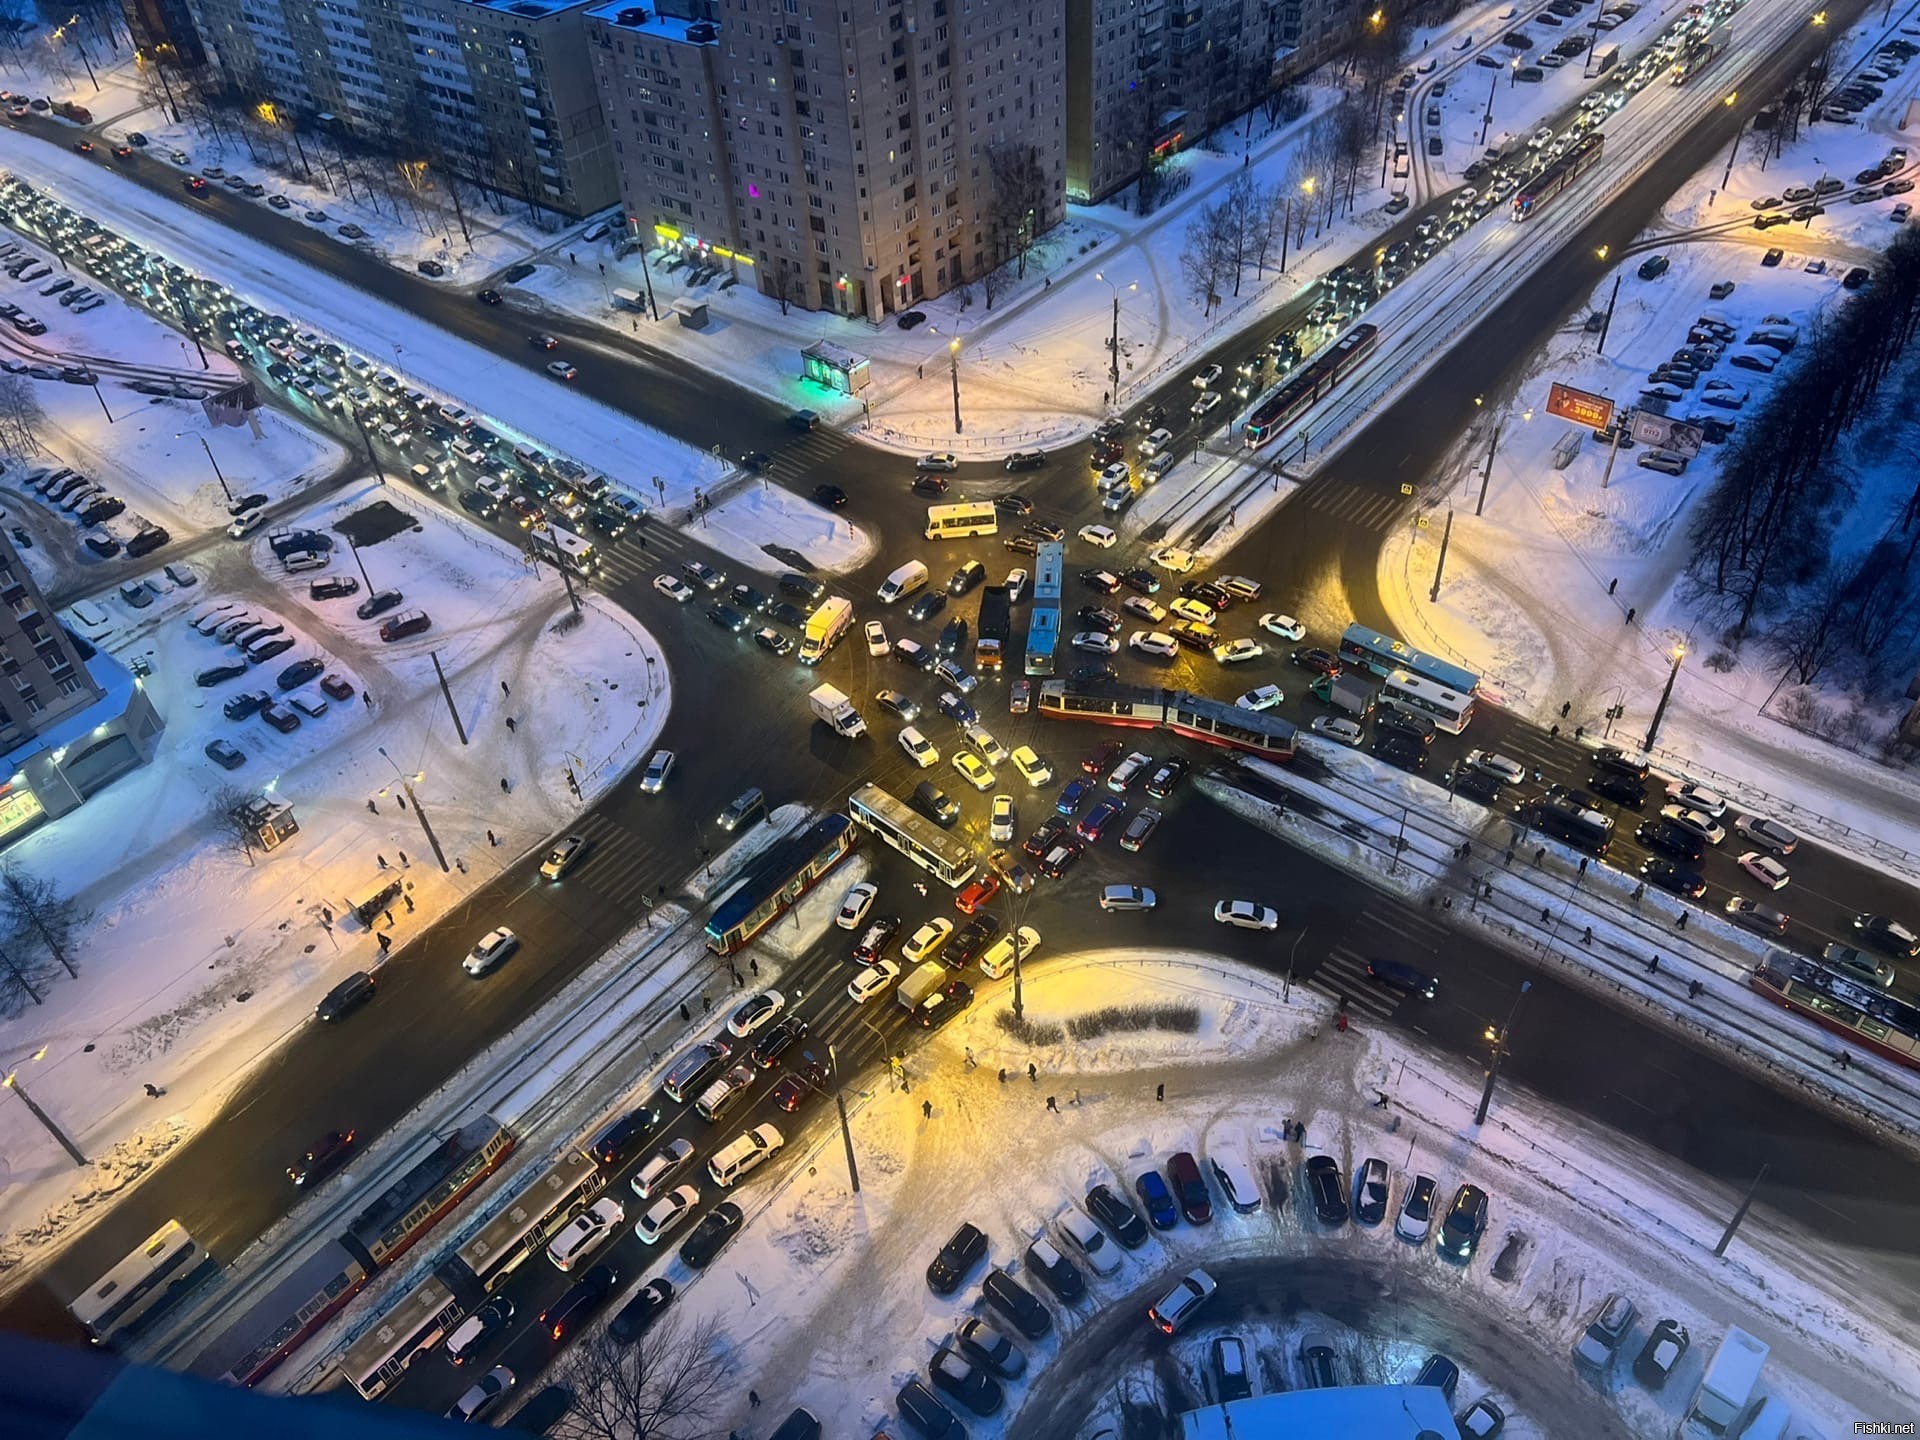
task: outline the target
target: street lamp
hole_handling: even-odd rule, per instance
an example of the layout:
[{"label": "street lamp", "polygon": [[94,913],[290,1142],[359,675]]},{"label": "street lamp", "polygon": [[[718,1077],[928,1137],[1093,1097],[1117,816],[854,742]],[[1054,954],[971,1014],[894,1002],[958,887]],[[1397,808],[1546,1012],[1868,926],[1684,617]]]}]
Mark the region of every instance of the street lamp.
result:
[{"label": "street lamp", "polygon": [[[1121,287],[1114,281],[1107,279],[1102,272],[1096,272],[1095,278],[1109,285],[1112,295],[1112,328],[1110,338],[1110,365],[1109,370],[1113,405],[1117,407],[1119,403],[1120,380],[1118,338]],[[1138,291],[1138,282],[1131,282],[1125,288],[1128,292]]]},{"label": "street lamp", "polygon": [[956,435],[963,433],[963,424],[960,407],[960,394],[958,376],[958,354],[960,347],[960,340],[956,337],[950,341],[949,345],[954,417]]},{"label": "street lamp", "polygon": [[1659,701],[1649,726],[1642,749],[1646,751],[1651,751],[1673,691],[1685,652],[1685,644],[1676,644],[1671,654],[1671,666]]},{"label": "street lamp", "polygon": [[430,847],[443,872],[449,872],[451,867],[417,797],[413,788],[414,783],[424,780],[424,772],[418,772],[411,777],[402,772],[383,746],[378,746],[377,751],[391,766],[400,780]]},{"label": "street lamp", "polygon": [[[1291,216],[1293,197],[1290,191],[1286,198],[1286,207],[1282,241],[1282,254],[1280,260],[1280,269],[1283,273],[1287,267],[1288,249],[1291,233]],[[1310,175],[1301,181],[1301,192],[1310,200],[1314,190],[1315,178]]]},{"label": "street lamp", "polygon": [[1521,57],[1515,55],[1510,62],[1510,88],[1514,88],[1517,84],[1517,75],[1521,65]]},{"label": "street lamp", "polygon": [[1506,1021],[1497,1031],[1489,1024],[1482,1037],[1489,1043],[1490,1053],[1483,1090],[1472,1122],[1477,1126],[1485,1121],[1500,1067],[1508,1048],[1510,1030],[1521,999],[1531,988],[1531,980],[1523,981]]},{"label": "street lamp", "polygon": [[[196,435],[194,437],[202,444],[218,481],[230,504],[235,498],[220,469],[208,442],[204,436]],[[175,438],[186,438],[186,432],[175,432]]]},{"label": "street lamp", "polygon": [[[85,1166],[90,1163],[74,1142],[30,1096],[18,1077],[17,1068],[8,1072],[1,1084],[18,1095],[33,1116],[61,1146],[77,1165]],[[44,1045],[27,1059],[31,1062],[38,1062],[46,1055],[48,1047]]]}]

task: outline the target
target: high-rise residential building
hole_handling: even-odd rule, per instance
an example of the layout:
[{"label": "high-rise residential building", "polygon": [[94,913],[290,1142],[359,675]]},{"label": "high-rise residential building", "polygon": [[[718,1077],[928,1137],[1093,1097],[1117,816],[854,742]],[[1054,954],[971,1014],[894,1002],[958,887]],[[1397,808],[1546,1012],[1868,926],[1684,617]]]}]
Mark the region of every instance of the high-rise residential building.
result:
[{"label": "high-rise residential building", "polygon": [[0,750],[0,847],[52,817],[69,812],[120,774],[150,760],[164,726],[139,677],[65,630],[9,538],[0,532]]},{"label": "high-rise residential building", "polygon": [[878,320],[989,273],[1065,212],[1064,0],[669,0],[654,9],[612,0],[593,9],[595,71],[632,233],[651,248],[663,244],[725,267],[785,303]]},{"label": "high-rise residential building", "polygon": [[583,0],[187,0],[209,59],[242,97],[294,113],[301,123],[332,125],[403,152],[413,145],[471,179],[561,215],[578,218],[618,199],[609,142],[588,58]]},{"label": "high-rise residential building", "polygon": [[1362,12],[1358,0],[1066,0],[1067,192],[1074,201],[1098,201],[1133,181],[1151,160],[1193,142],[1222,123],[1258,104],[1274,85],[1324,62],[1345,40]]}]

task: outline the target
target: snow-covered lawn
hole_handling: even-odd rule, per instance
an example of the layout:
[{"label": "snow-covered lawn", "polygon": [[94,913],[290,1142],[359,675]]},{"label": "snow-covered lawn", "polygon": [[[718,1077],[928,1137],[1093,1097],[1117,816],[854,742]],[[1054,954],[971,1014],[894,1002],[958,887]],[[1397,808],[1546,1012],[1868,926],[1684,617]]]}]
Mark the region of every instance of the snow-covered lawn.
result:
[{"label": "snow-covered lawn", "polygon": [[[1485,1128],[1469,1123],[1480,1077],[1389,1036],[1334,1031],[1325,998],[1298,988],[1288,1005],[1269,979],[1206,954],[1148,951],[1060,957],[1025,980],[1028,1018],[1057,1024],[1119,1001],[1192,1006],[1200,1016],[1194,1032],[1122,1035],[1028,1049],[993,1024],[1010,982],[984,985],[971,1010],[909,1062],[909,1093],[883,1088],[850,1100],[862,1192],[851,1195],[834,1126],[771,1193],[744,1191],[749,1227],[676,1307],[718,1318],[731,1340],[735,1395],[755,1386],[773,1418],[795,1404],[849,1420],[858,1434],[892,1422],[894,1393],[979,1305],[977,1270],[952,1300],[934,1297],[920,1278],[929,1258],[963,1218],[989,1233],[989,1261],[1030,1282],[1023,1250],[1060,1209],[1101,1180],[1130,1197],[1133,1177],[1180,1150],[1246,1157],[1267,1203],[1251,1216],[1232,1213],[1215,1187],[1213,1225],[1159,1232],[1108,1277],[1088,1276],[1092,1298],[1075,1309],[1053,1304],[1055,1333],[1031,1344],[1028,1378],[1010,1385],[1008,1419],[1035,1388],[1061,1380],[1046,1369],[1099,1305],[1144,1302],[1176,1273],[1216,1257],[1341,1255],[1389,1273],[1405,1268],[1456,1292],[1463,1336],[1481,1308],[1539,1339],[1537,1351],[1510,1355],[1506,1372],[1467,1376],[1460,1399],[1525,1390],[1543,1367],[1570,1367],[1569,1349],[1601,1296],[1625,1288],[1646,1318],[1622,1353],[1630,1361],[1655,1316],[1677,1316],[1694,1334],[1694,1350],[1661,1395],[1648,1395],[1620,1369],[1600,1385],[1626,1434],[1669,1434],[1721,1329],[1737,1322],[1773,1344],[1765,1385],[1819,1424],[1853,1413],[1888,1413],[1920,1383],[1913,1347],[1879,1320],[1872,1298],[1838,1291],[1826,1267],[1836,1260],[1763,1211],[1750,1215],[1726,1261],[1707,1258],[1734,1197],[1507,1085]],[[1491,1226],[1472,1265],[1456,1271],[1431,1250],[1398,1243],[1386,1227],[1324,1231],[1300,1199],[1297,1166],[1311,1153],[1333,1154],[1346,1175],[1375,1153],[1394,1170],[1394,1205],[1415,1172],[1437,1177],[1443,1201],[1465,1180],[1492,1194]],[[1357,1341],[1382,1358],[1374,1380],[1408,1379],[1429,1350],[1387,1331]],[[1174,1351],[1198,1392],[1208,1336],[1240,1326],[1203,1318]],[[1271,1332],[1283,1372],[1303,1316],[1290,1313]],[[1520,1415],[1509,1433],[1551,1434],[1553,1417]],[[1304,1144],[1283,1140],[1284,1121],[1305,1124]],[[1001,1433],[1005,1418],[969,1424],[974,1433]],[[750,1425],[744,1405],[713,1423]],[[1275,1209],[1276,1176],[1294,1193]]]}]

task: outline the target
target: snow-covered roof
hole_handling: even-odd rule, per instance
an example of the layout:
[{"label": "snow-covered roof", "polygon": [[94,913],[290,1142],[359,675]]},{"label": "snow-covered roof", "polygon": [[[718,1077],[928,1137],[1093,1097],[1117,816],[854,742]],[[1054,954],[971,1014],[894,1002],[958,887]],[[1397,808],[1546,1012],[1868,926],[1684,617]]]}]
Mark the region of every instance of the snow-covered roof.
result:
[{"label": "snow-covered roof", "polygon": [[1424,1440],[1428,1436],[1450,1436],[1459,1434],[1440,1388],[1429,1386],[1379,1385],[1306,1390],[1267,1395],[1191,1411],[1181,1417],[1181,1440],[1280,1440],[1305,1435],[1366,1437],[1370,1440]]},{"label": "snow-covered roof", "polygon": [[42,751],[59,750],[72,745],[97,727],[105,726],[125,714],[137,681],[128,669],[106,652],[96,652],[83,662],[88,673],[105,694],[91,705],[61,718],[13,747],[0,761],[0,776],[16,775],[28,759]]}]

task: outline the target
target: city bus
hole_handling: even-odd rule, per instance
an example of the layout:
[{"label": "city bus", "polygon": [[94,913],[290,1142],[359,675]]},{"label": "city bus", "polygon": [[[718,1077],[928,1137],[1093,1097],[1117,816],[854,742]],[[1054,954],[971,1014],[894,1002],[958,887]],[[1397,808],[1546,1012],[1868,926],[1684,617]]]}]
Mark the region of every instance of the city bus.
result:
[{"label": "city bus", "polygon": [[432,1352],[464,1317],[469,1308],[457,1298],[451,1288],[437,1277],[429,1277],[378,1319],[344,1351],[340,1364],[341,1372],[359,1395],[373,1401],[395,1384],[415,1360]]},{"label": "city bus", "polygon": [[1054,673],[1056,652],[1059,638],[1064,566],[1064,542],[1048,542],[1039,546],[1035,556],[1034,578],[1024,661],[1025,674],[1032,676],[1048,676]]},{"label": "city bus", "polygon": [[971,849],[956,836],[942,830],[878,786],[868,782],[855,790],[849,798],[848,812],[853,820],[947,885],[956,889],[972,878],[979,866]]},{"label": "city bus", "polygon": [[529,547],[533,554],[558,568],[563,566],[579,577],[591,576],[598,567],[598,554],[592,543],[562,526],[535,526],[529,533]]},{"label": "city bus", "polygon": [[94,1345],[109,1345],[121,1336],[137,1332],[144,1324],[219,1271],[218,1262],[199,1245],[177,1220],[170,1220],[69,1305],[69,1312],[88,1332]]},{"label": "city bus", "polygon": [[1439,685],[1462,695],[1470,695],[1478,688],[1480,676],[1420,651],[1396,639],[1355,623],[1345,631],[1339,645],[1339,658],[1347,664],[1363,666],[1384,678],[1398,670]]},{"label": "city bus", "polygon": [[439,1272],[450,1288],[475,1300],[499,1288],[524,1261],[581,1211],[605,1187],[606,1175],[585,1152],[570,1152],[521,1192],[457,1251]]},{"label": "city bus", "polygon": [[978,535],[995,535],[998,529],[999,515],[997,507],[992,501],[929,505],[925,535],[928,540],[962,539]]},{"label": "city bus", "polygon": [[1471,691],[1464,695],[1398,668],[1389,674],[1381,691],[1381,699],[1430,718],[1438,729],[1454,734],[1461,733],[1473,716],[1475,704]]}]

